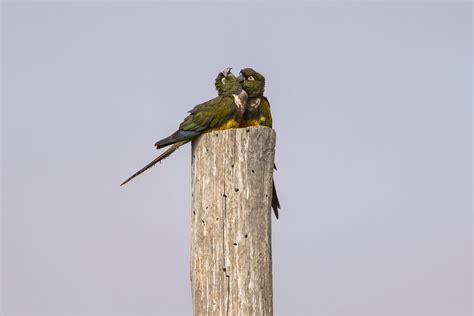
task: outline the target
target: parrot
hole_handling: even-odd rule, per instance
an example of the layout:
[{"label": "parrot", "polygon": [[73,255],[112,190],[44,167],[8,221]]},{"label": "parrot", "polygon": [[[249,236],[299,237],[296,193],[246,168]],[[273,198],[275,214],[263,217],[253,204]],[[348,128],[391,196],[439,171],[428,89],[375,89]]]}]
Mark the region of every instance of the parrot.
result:
[{"label": "parrot", "polygon": [[155,143],[155,147],[159,149],[170,146],[167,150],[131,176],[121,184],[121,186],[147,170],[162,160],[170,156],[176,150],[183,145],[191,141],[198,136],[209,131],[216,130],[221,130],[239,127],[241,121],[245,112],[247,100],[247,92],[243,90],[238,78],[231,72],[231,68],[227,68],[218,74],[215,81],[215,87],[218,92],[218,96],[208,101],[195,106],[192,110],[188,111],[189,114],[179,126],[178,130],[169,136],[160,140]]},{"label": "parrot", "polygon": [[[246,110],[239,127],[259,126],[260,125],[272,128],[272,118],[270,108],[270,104],[267,98],[263,95],[265,88],[265,77],[253,69],[251,68],[245,68],[240,71],[238,79],[242,86],[248,97]],[[272,208],[277,219],[279,218],[279,213],[280,205],[275,186],[275,182],[273,180],[272,187]],[[276,165],[274,165],[274,169],[277,170]]]}]

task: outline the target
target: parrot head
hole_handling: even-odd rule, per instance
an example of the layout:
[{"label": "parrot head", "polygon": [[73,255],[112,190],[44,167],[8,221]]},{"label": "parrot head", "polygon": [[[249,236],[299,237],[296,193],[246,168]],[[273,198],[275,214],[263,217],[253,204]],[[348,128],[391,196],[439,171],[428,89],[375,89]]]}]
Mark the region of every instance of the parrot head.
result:
[{"label": "parrot head", "polygon": [[218,92],[219,96],[230,95],[230,94],[239,93],[242,89],[238,78],[231,72],[231,68],[229,67],[230,68],[226,68],[221,72],[220,72],[216,78],[215,82],[215,86]]},{"label": "parrot head", "polygon": [[242,85],[242,87],[247,93],[249,98],[256,97],[262,97],[264,92],[265,86],[265,77],[260,74],[251,68],[245,68],[240,71],[240,75],[238,78]]}]

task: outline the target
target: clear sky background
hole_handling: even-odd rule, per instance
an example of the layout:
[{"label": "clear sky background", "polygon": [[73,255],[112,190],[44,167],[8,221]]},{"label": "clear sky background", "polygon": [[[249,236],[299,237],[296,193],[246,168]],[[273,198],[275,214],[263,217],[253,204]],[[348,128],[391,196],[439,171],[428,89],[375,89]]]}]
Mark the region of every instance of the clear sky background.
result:
[{"label": "clear sky background", "polygon": [[83,2],[2,2],[2,175],[1,260],[2,309],[5,315],[189,315],[191,311],[189,272],[190,228],[190,150],[188,146],[123,188],[118,184],[155,156],[154,142],[174,131],[191,107],[215,96],[213,78],[225,67],[253,67],[268,77],[266,94],[271,102],[277,134],[276,179],[282,206],[281,218],[273,227],[274,315],[470,315],[472,298],[471,130],[472,46],[472,5],[469,1],[421,2],[397,2],[235,3]]}]

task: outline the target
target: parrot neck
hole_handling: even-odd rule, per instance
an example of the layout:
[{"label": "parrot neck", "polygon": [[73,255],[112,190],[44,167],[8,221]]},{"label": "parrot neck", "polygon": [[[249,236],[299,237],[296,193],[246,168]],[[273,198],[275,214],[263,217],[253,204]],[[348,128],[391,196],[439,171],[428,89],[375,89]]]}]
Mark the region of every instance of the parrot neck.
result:
[{"label": "parrot neck", "polygon": [[244,91],[246,90],[242,90],[239,94],[233,94],[234,99],[234,103],[236,107],[236,113],[237,121],[240,121],[242,118],[244,114],[245,110],[247,106],[247,101],[248,97],[246,92]]},{"label": "parrot neck", "polygon": [[254,111],[259,108],[261,102],[261,98],[259,97],[255,98],[248,98],[247,105],[247,110]]}]

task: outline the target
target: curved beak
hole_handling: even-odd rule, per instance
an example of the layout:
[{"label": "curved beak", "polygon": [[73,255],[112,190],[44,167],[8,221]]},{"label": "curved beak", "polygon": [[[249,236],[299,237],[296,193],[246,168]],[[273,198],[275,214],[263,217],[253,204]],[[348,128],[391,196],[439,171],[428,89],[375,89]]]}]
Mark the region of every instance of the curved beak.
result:
[{"label": "curved beak", "polygon": [[231,74],[231,72],[232,68],[230,67],[228,67],[224,69],[221,73],[226,77],[230,74]]},{"label": "curved beak", "polygon": [[243,83],[245,80],[244,76],[241,74],[238,76],[238,79],[239,83]]}]

